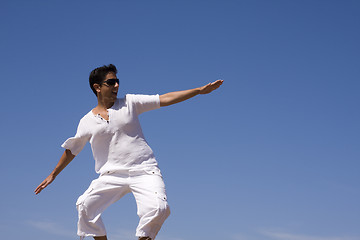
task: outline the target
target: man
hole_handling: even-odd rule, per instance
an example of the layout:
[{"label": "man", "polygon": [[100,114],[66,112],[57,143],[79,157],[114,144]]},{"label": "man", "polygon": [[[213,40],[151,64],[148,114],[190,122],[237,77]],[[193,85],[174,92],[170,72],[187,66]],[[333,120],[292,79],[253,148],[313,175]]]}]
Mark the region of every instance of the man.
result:
[{"label": "man", "polygon": [[159,95],[138,95],[128,94],[123,98],[117,98],[119,87],[119,81],[116,76],[117,70],[115,66],[111,64],[94,69],[91,73],[89,79],[90,86],[97,98],[98,102],[97,106],[84,116],[79,123],[76,135],[66,140],[62,145],[65,150],[57,165],[50,175],[34,190],[37,195],[53,181],[56,177],[74,158],[83,148],[87,142],[90,142],[95,162],[95,170],[100,176],[92,182],[87,190],[78,199],[76,203],[79,215],[78,226],[78,234],[82,240],[85,236],[90,236],[97,240],[107,240],[106,233],[101,217],[102,212],[110,205],[117,201],[127,193],[132,192],[136,200],[140,220],[135,234],[141,240],[154,240],[163,223],[170,213],[166,198],[165,186],[153,152],[146,142],[139,122],[138,115],[144,112],[181,102],[200,94],[207,94],[218,88],[224,82],[221,79],[198,88]]}]

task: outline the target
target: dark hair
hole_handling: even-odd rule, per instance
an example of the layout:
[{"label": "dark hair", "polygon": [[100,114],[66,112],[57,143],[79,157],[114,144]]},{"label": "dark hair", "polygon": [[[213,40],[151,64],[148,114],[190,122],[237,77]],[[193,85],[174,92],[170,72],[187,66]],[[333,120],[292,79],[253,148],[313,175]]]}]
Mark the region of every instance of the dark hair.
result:
[{"label": "dark hair", "polygon": [[117,74],[117,70],[115,66],[116,65],[110,64],[109,65],[105,65],[101,67],[99,67],[91,71],[89,78],[89,83],[92,90],[97,97],[97,93],[93,85],[96,84],[94,83],[101,84],[105,79],[107,74],[111,72]]}]

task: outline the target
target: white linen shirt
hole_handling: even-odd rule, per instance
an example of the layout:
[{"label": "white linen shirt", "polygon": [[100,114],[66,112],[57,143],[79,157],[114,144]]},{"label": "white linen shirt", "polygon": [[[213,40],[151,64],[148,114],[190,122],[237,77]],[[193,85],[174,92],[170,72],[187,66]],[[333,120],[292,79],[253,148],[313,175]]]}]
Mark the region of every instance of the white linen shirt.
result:
[{"label": "white linen shirt", "polygon": [[123,98],[118,98],[109,110],[108,108],[109,122],[96,115],[91,111],[84,116],[80,121],[78,126],[76,135],[66,140],[61,146],[66,149],[69,149],[73,155],[78,155],[88,141],[90,142],[95,162],[95,170],[99,175],[109,171],[111,172],[124,170],[141,169],[158,165],[152,150],[146,141],[143,134],[138,117],[141,113],[155,109],[160,108],[160,100],[159,95],[140,95],[128,94]]}]

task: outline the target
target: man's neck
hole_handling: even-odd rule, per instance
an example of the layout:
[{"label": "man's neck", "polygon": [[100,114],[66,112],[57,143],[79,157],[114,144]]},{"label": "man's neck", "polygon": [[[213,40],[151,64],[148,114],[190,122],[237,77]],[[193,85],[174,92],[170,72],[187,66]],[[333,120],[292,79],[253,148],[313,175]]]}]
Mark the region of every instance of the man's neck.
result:
[{"label": "man's neck", "polygon": [[101,109],[107,109],[111,108],[114,104],[114,101],[108,100],[110,99],[106,99],[99,97],[98,98],[98,104],[96,108]]}]

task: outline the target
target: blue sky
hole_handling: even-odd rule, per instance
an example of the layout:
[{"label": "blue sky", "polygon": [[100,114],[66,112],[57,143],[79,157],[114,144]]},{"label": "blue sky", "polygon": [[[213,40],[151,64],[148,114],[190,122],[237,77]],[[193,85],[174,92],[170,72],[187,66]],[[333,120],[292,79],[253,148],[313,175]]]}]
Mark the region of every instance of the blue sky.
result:
[{"label": "blue sky", "polygon": [[[221,88],[210,95],[200,96],[183,103],[143,114],[141,120],[145,136],[156,155],[164,176],[172,213],[158,236],[159,240],[225,239],[232,240],[360,240],[360,174],[360,115],[359,111],[360,71],[360,1],[289,1],[281,0],[267,1],[193,0],[173,1],[115,0],[93,1],[6,1],[2,0],[0,10],[0,61],[2,80],[1,156],[3,164],[0,185],[2,190],[0,230],[3,239],[76,239],[77,214],[74,203],[96,176],[89,144],[58,177],[53,184],[36,197],[33,193],[34,188],[52,171],[63,151],[60,145],[69,137],[74,135],[79,119],[96,105],[96,99],[88,85],[88,75],[93,68],[113,62],[119,69],[120,95],[127,93],[160,94],[172,91],[198,87],[220,78],[226,80]],[[133,240],[137,223],[136,206],[132,196],[128,195],[112,206],[103,214],[110,240]]]}]

